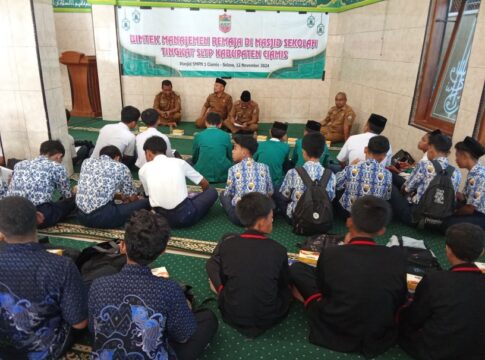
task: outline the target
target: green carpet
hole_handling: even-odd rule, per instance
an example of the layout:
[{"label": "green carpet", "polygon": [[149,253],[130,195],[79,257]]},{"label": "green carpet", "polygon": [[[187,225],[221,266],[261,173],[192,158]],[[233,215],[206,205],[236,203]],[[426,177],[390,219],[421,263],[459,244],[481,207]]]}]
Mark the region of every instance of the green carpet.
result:
[{"label": "green carpet", "polygon": [[[285,321],[256,340],[248,340],[221,322],[220,329],[214,341],[204,355],[202,359],[312,359],[316,358],[339,359],[361,359],[361,356],[337,353],[311,345],[307,342],[308,331],[304,312],[301,306],[295,303]],[[198,299],[204,299],[211,296],[204,267],[205,259],[179,255],[165,254],[155,262],[155,266],[166,266],[172,278],[191,284]],[[242,229],[230,223],[219,203],[216,203],[206,216],[197,224],[187,229],[173,229],[173,237],[216,242],[227,232],[240,232]],[[388,227],[385,235],[377,239],[378,243],[385,244],[393,234],[424,240],[427,246],[433,251],[444,268],[448,268],[445,252],[444,238],[442,235],[426,231],[420,231],[393,221]],[[296,243],[303,241],[304,237],[293,235],[291,228],[282,218],[276,218],[271,237],[286,247],[290,253],[297,251]],[[93,141],[97,138],[98,132],[75,129],[80,127],[99,128],[107,123],[100,120],[73,118],[70,123],[70,133],[77,139],[88,139]],[[183,155],[191,154],[192,141],[189,139],[171,138],[172,145]],[[407,359],[408,357],[397,348],[393,348],[378,359]],[[53,239],[52,242],[75,247],[86,246],[85,242],[63,239]],[[336,219],[332,233],[345,234],[345,226],[342,220]],[[299,137],[302,133],[303,125],[292,125],[289,131],[291,136]],[[180,127],[189,135],[196,131],[193,123],[182,123]],[[269,128],[270,124],[262,124],[261,129]],[[336,151],[331,151],[332,158],[336,157]],[[162,128],[163,132],[168,132],[168,128]],[[209,306],[215,310],[214,303]],[[479,261],[485,261],[485,255]]]},{"label": "green carpet", "polygon": [[[222,321],[215,302],[211,302],[206,306],[215,312],[219,319],[219,329],[213,341],[200,359],[236,360],[263,359],[305,359],[312,360],[316,358],[323,359],[364,359],[360,355],[338,353],[308,343],[308,329],[304,311],[302,305],[298,303],[293,303],[288,318],[256,339],[247,339]],[[172,254],[164,254],[154,262],[153,267],[166,266],[171,278],[193,286],[195,298],[199,303],[205,299],[213,296],[209,288],[205,268],[205,259]],[[67,246],[81,249],[91,244],[86,242],[50,237],[51,244]],[[410,359],[396,347],[391,349],[378,359],[394,360]],[[75,351],[66,355],[66,359],[81,359],[81,351]]]}]

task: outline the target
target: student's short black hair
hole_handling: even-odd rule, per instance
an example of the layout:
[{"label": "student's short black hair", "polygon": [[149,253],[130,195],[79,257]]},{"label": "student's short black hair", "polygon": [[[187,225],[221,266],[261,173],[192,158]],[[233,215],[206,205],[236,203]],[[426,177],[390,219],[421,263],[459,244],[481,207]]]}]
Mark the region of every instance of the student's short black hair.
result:
[{"label": "student's short black hair", "polygon": [[161,84],[162,88],[164,86],[172,86],[172,84],[170,80],[163,80]]},{"label": "student's short black hair", "polygon": [[154,154],[165,154],[167,150],[167,145],[163,138],[162,138],[158,136],[152,136],[146,140],[144,144],[143,149],[145,151],[149,150],[150,151]]},{"label": "student's short black hair", "polygon": [[135,212],[131,217],[126,226],[124,239],[126,246],[127,256],[133,261],[140,265],[148,265],[154,261],[166,248],[170,235],[170,227],[166,219],[160,215],[143,209]]},{"label": "student's short black hair", "polygon": [[219,113],[211,112],[207,114],[206,120],[208,124],[213,125],[219,125],[222,121],[222,119]]},{"label": "student's short black hair", "polygon": [[288,132],[282,129],[272,127],[270,130],[271,135],[273,138],[282,139],[287,133]]},{"label": "student's short black hair", "polygon": [[476,225],[468,223],[463,223],[459,224],[456,224],[449,227],[446,232],[446,245],[451,249],[455,256],[461,260],[468,262],[474,262],[480,257],[484,248],[484,232],[482,228]]},{"label": "student's short black hair", "polygon": [[389,204],[385,200],[369,195],[357,199],[353,204],[351,210],[351,215],[352,221],[356,228],[361,231],[370,234],[375,234],[388,225],[391,217],[391,209]]},{"label": "student's short black hair", "polygon": [[61,153],[64,157],[65,153],[65,149],[61,141],[57,140],[50,140],[43,142],[40,147],[40,151],[39,151],[41,155],[52,156],[56,154]]},{"label": "student's short black hair", "polygon": [[274,204],[271,198],[261,193],[257,192],[252,192],[245,194],[237,204],[236,207],[236,214],[240,221],[243,226],[250,228],[254,226],[259,219],[263,218],[268,216],[273,208],[274,208]]},{"label": "student's short black hair", "polygon": [[140,111],[136,108],[132,106],[127,106],[122,109],[121,114],[121,120],[122,122],[127,124],[133,122],[133,121],[137,122],[140,117]]},{"label": "student's short black hair", "polygon": [[325,138],[323,134],[317,132],[313,132],[305,135],[302,140],[302,149],[306,151],[307,155],[312,158],[320,158],[324,151],[325,147]]},{"label": "student's short black hair", "polygon": [[444,153],[448,153],[451,149],[452,143],[451,139],[447,136],[443,134],[436,134],[429,137],[429,145],[434,147],[438,152]]},{"label": "student's short black hair", "polygon": [[248,150],[250,152],[251,156],[255,154],[258,148],[258,143],[256,139],[251,135],[247,135],[246,134],[242,135],[237,135],[233,138],[234,142],[235,143],[239,145],[241,147]]},{"label": "student's short black hair", "polygon": [[25,198],[17,196],[12,196],[10,197],[6,197],[0,201],[0,232],[8,237],[13,236],[23,236],[35,233],[36,229],[36,208],[30,201]]},{"label": "student's short black hair", "polygon": [[122,156],[121,152],[116,146],[112,145],[109,145],[102,148],[99,153],[99,156],[106,155],[113,159],[116,157],[118,157],[122,158]]},{"label": "student's short black hair", "polygon": [[158,112],[154,109],[153,108],[149,108],[149,109],[144,110],[141,115],[141,118],[144,123],[148,126],[152,126],[155,125],[158,120],[159,116]]},{"label": "student's short black hair", "polygon": [[384,131],[385,127],[386,126],[381,126],[374,124],[370,122],[368,122],[368,125],[370,132],[374,133],[379,135],[380,134]]},{"label": "student's short black hair", "polygon": [[370,153],[379,155],[380,154],[385,154],[389,151],[390,147],[389,140],[384,136],[380,135],[372,137],[369,141],[368,146],[368,150]]}]

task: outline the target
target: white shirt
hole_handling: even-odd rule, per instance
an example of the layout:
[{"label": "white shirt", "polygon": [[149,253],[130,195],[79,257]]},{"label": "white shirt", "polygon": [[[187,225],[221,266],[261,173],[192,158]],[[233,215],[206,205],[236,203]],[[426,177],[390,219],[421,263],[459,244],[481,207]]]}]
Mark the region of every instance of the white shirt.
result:
[{"label": "white shirt", "polygon": [[157,155],[153,160],[146,163],[139,171],[139,177],[142,183],[146,195],[149,196],[150,205],[153,207],[160,207],[166,210],[170,210],[176,207],[187,198],[188,194],[185,178],[190,179],[193,183],[198,184],[202,181],[203,176],[195,170],[185,161],[174,157],[170,158],[165,155]]},{"label": "white shirt", "polygon": [[143,147],[147,139],[151,137],[156,136],[161,137],[165,142],[167,146],[166,155],[169,157],[173,157],[170,141],[168,137],[164,134],[160,132],[154,127],[149,127],[148,129],[136,136],[136,143],[137,159],[135,165],[140,169],[146,162],[146,157],[144,152]]},{"label": "white shirt", "polygon": [[[337,160],[341,162],[345,162],[350,165],[354,160],[366,161],[364,150],[368,146],[369,140],[373,137],[378,135],[370,132],[366,132],[361,134],[350,136],[345,143],[341,150],[337,156]],[[385,159],[380,163],[386,166],[390,166],[391,162],[392,154],[392,148],[391,145]]]},{"label": "white shirt", "polygon": [[429,153],[425,152],[421,160],[422,161],[428,161],[429,159],[428,158],[428,154]]},{"label": "white shirt", "polygon": [[117,147],[120,151],[122,155],[130,156],[134,156],[135,152],[135,136],[130,130],[128,126],[122,122],[118,122],[120,123],[106,125],[101,129],[94,149],[91,157],[99,157],[100,150],[106,146],[113,145]]}]

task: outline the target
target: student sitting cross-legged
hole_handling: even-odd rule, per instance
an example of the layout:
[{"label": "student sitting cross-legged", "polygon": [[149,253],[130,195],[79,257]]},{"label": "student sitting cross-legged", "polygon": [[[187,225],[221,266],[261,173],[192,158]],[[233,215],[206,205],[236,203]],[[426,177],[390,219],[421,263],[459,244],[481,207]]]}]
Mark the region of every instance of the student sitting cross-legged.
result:
[{"label": "student sitting cross-legged", "polygon": [[366,160],[353,165],[349,165],[343,170],[336,175],[337,183],[336,188],[338,193],[340,191],[340,199],[334,204],[338,214],[345,219],[349,216],[352,205],[358,198],[368,195],[372,195],[385,200],[389,200],[391,196],[392,186],[392,175],[390,171],[386,169],[382,163],[389,149],[389,142],[386,137],[380,135],[370,138],[368,146],[364,149]]},{"label": "student sitting cross-legged", "polygon": [[[451,171],[450,179],[455,193],[457,192],[461,181],[461,172],[449,166],[448,155],[452,144],[451,139],[445,135],[441,134],[436,134],[429,137],[429,148],[427,152],[428,160],[420,160],[417,165],[400,190],[394,185],[391,196],[391,202],[393,213],[395,218],[408,225],[413,225],[419,221],[415,215],[416,210],[428,187],[434,178],[439,174],[438,170]],[[453,201],[453,199],[445,199],[448,201]],[[439,165],[439,169],[435,168]]]},{"label": "student sitting cross-legged", "polygon": [[199,172],[211,183],[217,183],[226,182],[228,169],[232,166],[232,157],[231,153],[232,149],[231,137],[228,133],[220,129],[222,122],[220,113],[210,112],[207,116],[205,122],[207,128],[194,137],[193,148],[193,156],[191,161],[195,169]]},{"label": "student sitting cross-legged", "polygon": [[[298,201],[305,191],[306,188],[296,169],[291,169],[287,173],[279,190],[275,195],[275,199],[278,207],[287,218],[287,220],[291,220]],[[324,136],[319,132],[315,132],[307,134],[303,137],[302,144],[303,157],[305,161],[303,165],[303,170],[307,172],[312,181],[320,180],[324,173],[325,169],[321,164],[320,159],[324,150],[325,142]],[[331,174],[326,189],[330,202],[335,198],[335,189],[336,179],[334,174]]]},{"label": "student sitting cross-legged", "polygon": [[425,275],[418,285],[411,305],[400,312],[400,338],[399,343],[403,349],[415,359],[426,360],[453,360],[457,359],[476,360],[485,359],[485,305],[485,276],[474,263],[483,253],[485,236],[484,231],[478,226],[471,224],[456,224],[447,229],[446,236],[446,254],[451,267],[449,271],[441,271],[431,272]]},{"label": "student sitting cross-legged", "polygon": [[242,225],[236,214],[235,207],[243,195],[252,192],[257,192],[271,196],[273,193],[273,189],[271,177],[269,169],[267,165],[254,161],[253,156],[256,152],[258,148],[258,142],[250,135],[238,135],[234,137],[234,147],[232,153],[233,160],[238,164],[231,167],[228,172],[227,183],[225,190],[220,196],[220,201],[230,220],[237,225]]},{"label": "student sitting cross-legged", "polygon": [[0,202],[0,359],[30,359],[43,360],[58,359],[70,348],[72,329],[84,329],[87,325],[87,304],[84,286],[77,268],[70,258],[48,253],[37,241],[36,218],[40,215],[30,200],[20,197],[5,197]]},{"label": "student sitting cross-legged", "polygon": [[287,251],[284,247],[268,237],[272,230],[273,216],[273,202],[268,196],[255,192],[245,194],[237,204],[236,211],[242,224],[246,227],[246,231],[239,235],[231,234],[224,236],[215,249],[211,257],[207,262],[206,267],[209,278],[211,289],[218,294],[219,307],[224,321],[237,329],[247,337],[256,337],[286,317],[288,311],[291,296],[288,284],[289,279]]},{"label": "student sitting cross-legged", "polygon": [[114,145],[119,149],[122,155],[121,161],[129,167],[130,167],[134,164],[136,159],[135,155],[136,145],[135,135],[131,132],[137,125],[140,115],[140,111],[136,108],[132,106],[125,106],[121,112],[121,120],[119,123],[106,125],[101,128],[99,134],[95,147],[92,153],[91,157],[99,157],[101,149],[109,145]]},{"label": "student sitting cross-legged", "polygon": [[89,292],[89,326],[94,335],[94,342],[92,350],[92,357],[98,359],[195,359],[201,354],[216,332],[218,325],[215,315],[209,310],[200,310],[195,313],[191,311],[181,287],[176,281],[154,276],[148,266],[165,251],[170,235],[170,228],[166,220],[160,215],[142,209],[133,215],[127,225],[124,239],[120,244],[120,250],[127,256],[127,263],[118,274],[99,278],[94,281]]},{"label": "student sitting cross-legged", "polygon": [[460,223],[472,223],[485,229],[485,167],[480,164],[479,160],[485,153],[485,148],[476,140],[467,136],[463,141],[459,142],[455,145],[456,155],[456,162],[460,168],[468,170],[468,174],[466,179],[464,188],[462,193],[457,193],[458,206],[453,215],[444,221],[443,226],[443,230],[452,225]]},{"label": "student sitting cross-legged", "polygon": [[[76,197],[76,204],[78,208],[78,220],[84,226],[100,228],[113,228],[122,226],[136,210],[149,208],[149,203],[148,199],[140,198],[137,194],[130,171],[127,166],[121,163],[121,152],[116,146],[106,146],[100,150],[99,158],[90,158],[85,160],[82,165],[78,185],[78,189]],[[124,204],[116,204],[114,200],[117,191],[121,192]]]},{"label": "student sitting cross-legged", "polygon": [[268,165],[274,189],[278,189],[284,179],[285,171],[289,166],[289,158],[290,146],[286,143],[287,137],[287,133],[288,123],[274,122],[270,131],[271,138],[264,142],[258,144],[258,149],[254,156],[255,161]]},{"label": "student sitting cross-legged", "polygon": [[[21,161],[15,165],[14,171],[7,195],[12,196],[21,196],[26,198],[34,204],[39,212],[43,214],[43,218],[39,223],[39,228],[43,228],[51,226],[61,221],[69,215],[75,208],[74,198],[71,193],[69,181],[66,170],[62,163],[65,153],[65,149],[61,142],[57,140],[50,140],[42,143],[40,147],[40,156],[34,159]],[[63,199],[57,201],[53,201],[54,191],[58,189]]]},{"label": "student sitting cross-legged", "polygon": [[326,248],[319,258],[316,269],[303,263],[294,263],[290,268],[290,273],[295,286],[294,295],[303,302],[309,316],[310,330],[309,342],[340,352],[361,353],[366,357],[374,357],[384,352],[395,344],[398,334],[395,318],[397,311],[404,302],[407,290],[406,277],[406,264],[401,249],[376,245],[373,237],[384,234],[391,217],[390,205],[385,201],[373,196],[365,196],[355,201],[352,208],[351,217],[347,219],[348,232],[344,240],[345,245]]},{"label": "student sitting cross-legged", "polygon": [[[172,227],[185,227],[190,226],[198,222],[210,209],[217,199],[217,191],[212,187],[210,187],[208,181],[185,161],[174,157],[170,158],[165,155],[166,149],[166,145],[163,139],[159,137],[152,137],[146,140],[144,146],[147,162],[139,171],[139,176],[144,188],[145,193],[149,198],[150,204],[155,211],[165,217]],[[190,179],[194,183],[201,186],[202,192],[195,194],[189,194],[187,189],[186,178]]]},{"label": "student sitting cross-legged", "polygon": [[145,153],[143,149],[144,144],[147,139],[153,136],[158,136],[164,139],[165,143],[167,144],[167,148],[166,153],[167,157],[173,157],[171,145],[168,136],[164,134],[157,130],[157,127],[160,123],[159,113],[154,108],[150,108],[143,111],[140,117],[147,127],[147,129],[141,133],[137,135],[135,139],[136,143],[136,149],[137,159],[135,164],[138,169],[142,167],[147,161],[146,160]]}]

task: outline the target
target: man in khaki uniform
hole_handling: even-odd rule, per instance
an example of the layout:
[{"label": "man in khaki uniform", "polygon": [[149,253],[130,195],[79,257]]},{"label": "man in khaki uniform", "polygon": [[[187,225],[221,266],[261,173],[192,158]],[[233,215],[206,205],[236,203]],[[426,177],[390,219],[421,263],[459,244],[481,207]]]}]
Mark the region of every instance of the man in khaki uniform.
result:
[{"label": "man in khaki uniform", "polygon": [[325,139],[334,142],[346,141],[350,135],[350,131],[353,123],[356,117],[355,113],[351,107],[346,104],[347,100],[346,94],[343,92],[338,92],[335,98],[335,106],[331,107],[326,117],[322,122],[322,126],[321,131],[325,137]]},{"label": "man in khaki uniform", "polygon": [[176,126],[181,119],[181,100],[179,95],[172,90],[172,85],[171,81],[167,80],[163,80],[161,88],[163,90],[157,94],[154,100],[153,108],[159,113],[160,125],[172,126]]},{"label": "man in khaki uniform", "polygon": [[244,132],[253,132],[257,131],[259,118],[259,107],[257,103],[251,99],[251,95],[249,91],[245,90],[241,95],[240,100],[236,101],[233,106],[228,118],[223,122],[224,127],[228,128],[233,134],[241,131]]},{"label": "man in khaki uniform", "polygon": [[202,108],[199,118],[195,122],[196,128],[204,128],[206,127],[205,123],[208,112],[214,112],[219,114],[224,121],[228,116],[232,108],[232,97],[228,94],[224,92],[226,83],[223,79],[217,78],[214,85],[214,93],[210,94],[207,99]]}]

